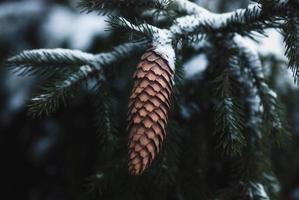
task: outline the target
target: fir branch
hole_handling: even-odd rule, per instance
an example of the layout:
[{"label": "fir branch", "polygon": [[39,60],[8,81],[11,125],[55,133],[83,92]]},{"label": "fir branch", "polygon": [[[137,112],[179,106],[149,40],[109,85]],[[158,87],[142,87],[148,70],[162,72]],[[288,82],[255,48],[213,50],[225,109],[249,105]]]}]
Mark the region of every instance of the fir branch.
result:
[{"label": "fir branch", "polygon": [[[211,12],[184,0],[179,0],[172,2],[179,8],[186,11],[189,15],[177,18],[175,22],[169,29],[175,39],[177,39],[185,35],[195,35],[215,33],[238,33],[242,35],[250,36],[250,32],[255,31],[262,34],[265,28],[274,27],[280,26],[285,12],[289,9],[286,4],[280,3],[271,7],[263,8],[261,4],[254,4],[250,5],[245,9],[240,9],[229,13],[219,14],[213,13]],[[146,33],[148,29],[147,26],[138,26],[134,25],[126,20],[122,18],[113,18],[117,21],[111,25],[116,26],[120,25],[128,28],[134,31]]]},{"label": "fir branch", "polygon": [[137,17],[139,17],[143,19],[146,19],[157,25],[160,24],[166,24],[170,21],[173,21],[179,14],[175,11],[173,1],[171,0],[165,0],[168,2],[164,5],[166,6],[161,7],[153,8],[145,10]]},{"label": "fir branch", "polygon": [[8,59],[7,64],[8,66],[18,73],[22,75],[33,75],[37,74],[39,75],[48,74],[52,74],[58,71],[62,71],[68,69],[74,68],[75,69],[83,65],[90,64],[95,59],[94,55],[82,52],[78,50],[58,49],[49,50],[47,49],[42,49],[38,50],[24,51],[23,52],[15,56]]},{"label": "fir branch", "polygon": [[276,93],[272,90],[270,89],[268,85],[264,82],[259,85],[260,86],[260,90],[264,112],[264,119],[268,122],[268,126],[272,133],[287,133],[287,123],[284,119],[284,116],[282,106],[280,102],[277,98],[278,98]]},{"label": "fir branch", "polygon": [[261,111],[261,99],[258,93],[258,89],[254,81],[255,81],[254,77],[248,72],[248,68],[247,67],[245,62],[244,64],[243,57],[241,56],[236,59],[237,64],[231,66],[231,70],[230,70],[235,80],[239,83],[241,91],[241,94],[247,107],[246,118],[246,126],[248,131],[252,133],[255,137],[260,138],[261,138],[261,124],[263,120],[262,118]]},{"label": "fir branch", "polygon": [[241,56],[244,64],[249,70],[252,76],[255,80],[255,83],[258,89],[259,96],[261,97],[261,101],[263,108],[263,117],[271,131],[269,132],[281,133],[277,135],[287,133],[287,123],[284,116],[281,104],[278,98],[276,93],[272,90],[271,90],[266,82],[263,72],[262,64],[257,53],[249,47],[247,45],[245,41],[241,37],[237,37],[237,42],[236,43],[241,53]]},{"label": "fir branch", "polygon": [[123,31],[125,30],[129,31],[133,31],[139,34],[143,34],[141,35],[149,38],[152,38],[154,34],[158,32],[158,30],[157,28],[146,23],[139,23],[136,21],[135,23],[131,23],[131,22],[122,17],[116,16],[112,16],[112,14],[109,18],[108,22],[110,26],[111,27],[107,29],[110,30],[118,29]]},{"label": "fir branch", "polygon": [[[264,29],[273,25],[273,24],[268,21],[264,20],[257,20],[257,18],[263,18],[258,15],[260,13],[260,9],[256,8],[255,7],[252,11],[247,9],[241,14],[236,12],[235,15],[230,18],[225,22],[223,22],[228,24],[224,27],[219,29],[220,32],[226,33],[230,33],[235,32],[243,36],[247,36],[253,39],[255,38],[251,36],[252,32],[253,31],[263,35],[265,35],[265,31]],[[248,22],[247,26],[242,26],[245,21]]]},{"label": "fir branch", "polygon": [[[171,38],[176,40],[187,35],[189,37],[193,35],[200,35],[214,33],[238,33],[242,35],[250,36],[250,32],[255,31],[262,34],[265,28],[280,26],[283,14],[288,8],[285,4],[280,4],[273,6],[268,10],[261,9],[261,4],[253,4],[244,9],[240,9],[230,13],[218,14],[213,13],[199,7],[195,7],[197,8],[192,12],[199,11],[195,14],[181,17],[179,17],[169,29]],[[110,20],[111,26],[115,28],[118,27],[124,28],[151,36],[153,32],[161,32],[161,30],[148,24],[136,25],[121,17],[111,17]],[[174,2],[182,6],[186,4],[181,2],[182,3]]]},{"label": "fir branch", "polygon": [[218,31],[224,33],[237,33],[243,36],[248,36],[254,39],[251,35],[251,32],[256,32],[260,34],[265,35],[265,28],[277,28],[281,26],[283,22],[285,10],[288,8],[280,4],[276,3],[272,3],[270,8],[269,3],[267,7],[260,4],[253,4],[244,9],[240,9],[231,13],[225,14],[227,15],[217,30]]},{"label": "fir branch", "polygon": [[225,69],[216,79],[215,82],[217,85],[217,97],[219,101],[215,108],[215,133],[218,138],[218,148],[224,149],[225,154],[233,156],[241,153],[242,148],[245,144],[245,138],[243,135],[244,124],[244,120],[243,109],[241,103],[238,99],[234,97],[233,92],[237,86],[234,84],[234,80],[229,69]]},{"label": "fir branch", "polygon": [[287,22],[286,23],[283,29],[284,31],[284,40],[286,47],[286,53],[285,53],[289,60],[289,68],[293,73],[295,83],[299,83],[299,14],[298,14],[292,9],[288,14]]},{"label": "fir branch", "polygon": [[119,139],[116,135],[117,129],[115,121],[115,116],[113,112],[113,101],[107,85],[104,81],[103,83],[98,83],[95,89],[95,97],[93,102],[95,110],[95,120],[97,131],[99,135],[100,141],[100,145],[102,149],[102,151],[106,154],[110,152],[110,153],[114,151],[116,146]]},{"label": "fir branch", "polygon": [[[40,116],[44,114],[48,115],[54,112],[58,109],[61,102],[66,104],[66,100],[74,96],[83,83],[85,83],[91,78],[95,78],[99,81],[104,79],[102,72],[103,67],[107,66],[126,58],[130,55],[136,53],[145,47],[147,43],[143,41],[139,42],[133,43],[126,43],[115,47],[112,51],[105,53],[101,53],[96,55],[84,53],[80,51],[70,50],[43,50],[29,51],[14,57],[8,61],[15,64],[13,65],[21,65],[27,74],[40,72],[39,64],[56,69],[62,64],[65,64],[71,66],[84,64],[77,70],[63,75],[61,80],[56,81],[53,85],[45,88],[43,94],[33,98],[28,111],[34,116]],[[44,71],[42,72],[48,73],[48,71]]]},{"label": "fir branch", "polygon": [[245,143],[244,137],[242,133],[244,126],[244,122],[241,120],[243,116],[242,108],[236,99],[226,98],[219,102],[215,110],[216,115],[215,122],[216,127],[215,132],[219,138],[218,141],[219,142],[218,147],[224,150],[225,154],[233,156],[233,155],[240,154],[243,147]]},{"label": "fir branch", "polygon": [[124,11],[132,9],[132,8],[141,11],[139,10],[151,9],[155,8],[156,9],[161,9],[161,10],[166,8],[170,5],[171,1],[169,0],[117,0],[81,0],[78,5],[79,9],[80,7],[83,12],[88,12],[96,11],[100,14],[104,15],[111,14],[113,11],[120,10]]},{"label": "fir branch", "polygon": [[190,15],[182,17],[176,19],[173,25],[169,29],[175,37],[185,39],[187,38],[190,42],[191,43],[199,42],[201,40],[206,36],[213,31],[213,23],[211,19],[208,16],[201,18],[201,16],[195,15]]},{"label": "fir branch", "polygon": [[196,14],[185,16],[178,18],[174,24],[170,29],[173,33],[181,37],[182,34],[186,34],[190,35],[195,34],[201,34],[230,33],[238,33],[242,35],[250,36],[250,32],[254,31],[263,34],[265,28],[280,27],[282,23],[286,12],[289,8],[283,3],[279,3],[276,5],[266,9],[262,8],[262,4],[250,4],[247,8],[243,9],[239,9],[235,11],[227,13],[219,14],[213,13],[206,10],[200,11]]},{"label": "fir branch", "polygon": [[77,72],[69,74],[67,79],[58,81],[52,86],[46,87],[43,94],[31,99],[31,103],[29,106],[29,111],[34,117],[38,117],[44,114],[49,115],[56,111],[59,107],[60,103],[66,104],[67,99],[76,96],[79,89],[82,85],[84,81],[88,80],[91,77],[98,75],[99,71],[98,70],[87,65],[85,65],[80,67],[80,68]]},{"label": "fir branch", "polygon": [[127,58],[135,54],[137,54],[143,52],[149,45],[147,40],[140,40],[138,41],[134,41],[118,45],[118,46],[113,47],[113,49],[111,51],[103,53],[96,54],[94,59],[92,63],[91,64],[96,66],[100,66],[103,65],[103,66],[111,64]]},{"label": "fir branch", "polygon": [[255,78],[256,79],[256,83],[259,91],[258,91],[261,98],[261,102],[263,107],[263,117],[264,119],[267,123],[270,130],[271,130],[270,133],[278,133],[278,135],[283,134],[288,132],[287,129],[287,122],[285,121],[281,103],[280,102],[277,95],[274,91],[270,89],[267,83],[263,79],[259,79],[256,70],[259,70],[258,67],[251,66],[251,72]]},{"label": "fir branch", "polygon": [[144,50],[147,45],[147,41],[138,41],[134,42],[130,42],[122,44],[113,48],[113,50],[109,52],[97,54],[96,55],[83,52],[78,50],[58,49],[44,49],[25,51],[19,54],[8,59],[7,65],[17,73],[21,75],[51,75],[57,72],[63,72],[75,70],[84,65],[90,65],[95,67],[99,69],[102,65],[108,65],[120,59],[123,59],[129,56]]}]

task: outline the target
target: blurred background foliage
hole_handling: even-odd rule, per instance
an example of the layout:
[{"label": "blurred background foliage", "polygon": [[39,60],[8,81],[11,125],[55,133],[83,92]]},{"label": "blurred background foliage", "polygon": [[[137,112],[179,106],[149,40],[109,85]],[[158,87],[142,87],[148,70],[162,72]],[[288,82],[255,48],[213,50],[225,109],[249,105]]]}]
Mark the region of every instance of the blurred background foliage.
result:
[{"label": "blurred background foliage", "polygon": [[[0,0],[0,142],[0,153],[2,158],[0,168],[2,199],[45,200],[77,200],[84,199],[88,181],[86,177],[90,177],[94,171],[98,145],[96,129],[90,97],[88,93],[72,102],[69,106],[60,110],[53,116],[36,119],[27,116],[26,102],[36,91],[40,82],[45,81],[36,77],[20,77],[5,68],[5,59],[19,51],[27,49],[46,48],[63,48],[78,49],[93,53],[100,52],[115,44],[119,43],[124,39],[119,37],[117,32],[110,33],[105,31],[105,17],[94,14],[83,14],[77,9],[75,0]],[[282,38],[278,32],[269,29],[269,39],[261,39],[261,56],[271,87],[276,90],[286,106],[287,116],[290,123],[291,137],[287,142],[282,142],[280,148],[267,147],[271,153],[275,173],[281,183],[282,199],[299,199],[299,101],[298,87],[294,85],[289,71],[285,68],[286,62],[283,53]],[[183,123],[192,131],[203,130],[204,134],[189,142],[200,141],[203,144],[194,144],[204,152],[209,150],[205,143],[206,134],[209,134],[209,126],[214,126],[208,118],[202,111],[195,114],[191,111],[206,110],[204,102],[204,93],[197,98],[201,105],[196,102],[191,103],[185,109],[188,120],[178,118],[178,122]],[[248,0],[197,0],[199,4],[214,11],[219,12],[231,11],[248,5]],[[200,67],[205,68],[206,63],[202,56],[191,58],[185,63],[186,75],[191,74]],[[200,89],[203,83],[197,80],[190,83],[189,90],[183,92],[186,101],[194,95],[194,91]],[[207,179],[213,182],[220,173],[216,163],[207,165],[210,175]],[[117,84],[122,88],[122,81],[118,80]],[[205,159],[199,162],[210,162]],[[185,152],[187,156],[193,152]],[[123,73],[129,74],[129,69]],[[122,108],[124,115],[126,108]],[[201,187],[205,183],[198,183]],[[220,184],[222,180],[218,180]]]}]

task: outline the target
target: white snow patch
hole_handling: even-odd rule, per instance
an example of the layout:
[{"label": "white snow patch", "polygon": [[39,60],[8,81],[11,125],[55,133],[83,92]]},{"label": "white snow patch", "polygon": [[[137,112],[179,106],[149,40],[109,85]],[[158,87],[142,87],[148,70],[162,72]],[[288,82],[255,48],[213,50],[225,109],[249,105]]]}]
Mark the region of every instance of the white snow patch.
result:
[{"label": "white snow patch", "polygon": [[277,30],[273,29],[269,29],[265,31],[267,36],[268,37],[263,37],[258,40],[258,42],[256,42],[246,37],[237,36],[233,39],[242,46],[245,46],[251,50],[259,53],[259,54],[264,56],[273,55],[280,59],[281,60],[287,60],[286,56],[284,54],[284,50],[283,37]]},{"label": "white snow patch", "polygon": [[109,32],[104,30],[107,24],[106,19],[107,18],[103,16],[99,16],[92,14],[88,14],[90,15],[80,15],[82,16],[76,18],[74,24],[73,31],[74,35],[70,39],[70,44],[72,48],[85,49],[86,49],[90,46],[92,41],[91,38],[93,38],[97,36],[106,37],[108,36]]},{"label": "white snow patch", "polygon": [[70,48],[86,50],[91,46],[92,42],[95,37],[99,36],[104,38],[108,36],[109,32],[105,31],[105,28],[107,24],[106,17],[102,16],[98,16],[95,14],[82,15],[78,13],[76,13],[69,9],[61,6],[54,6],[52,9],[46,22],[42,29],[43,31],[42,37],[44,41],[48,41],[46,45],[51,48],[58,47],[62,45],[66,42],[68,43]]},{"label": "white snow patch", "polygon": [[[23,54],[35,54],[42,58],[40,60],[40,61],[47,60],[50,58],[48,57],[53,57],[53,59],[55,59],[60,56],[63,57],[61,56],[67,57],[74,58],[87,62],[92,62],[95,58],[96,57],[92,54],[83,52],[79,50],[74,50],[57,48],[55,49],[45,49],[29,50],[23,51]],[[16,59],[18,59],[18,55],[16,56],[11,58],[12,61]]]},{"label": "white snow patch", "polygon": [[171,43],[172,41],[172,34],[170,31],[166,30],[157,30],[159,31],[155,32],[153,40],[153,46],[155,50],[155,52],[162,56],[163,58],[167,60],[170,68],[174,71],[175,71],[175,64],[176,58],[174,48],[173,48]]},{"label": "white snow patch", "polygon": [[270,199],[266,192],[264,188],[261,184],[257,183],[259,184],[256,184],[255,196],[256,195],[259,197],[261,197],[266,200],[270,200]]},{"label": "white snow patch", "polygon": [[162,56],[164,59],[168,61],[169,67],[173,70],[171,71],[175,71],[175,62],[176,58],[175,56],[175,52],[171,44],[167,44],[169,45],[165,45],[161,46],[163,45],[154,46],[155,50],[155,52]]},{"label": "white snow patch", "polygon": [[177,5],[180,12],[185,12],[190,15],[191,14],[197,14],[208,13],[209,11],[201,7],[195,3],[191,2],[187,0],[175,0],[176,5]]},{"label": "white snow patch", "polygon": [[284,50],[283,36],[276,30],[272,29],[268,29],[265,33],[269,36],[267,37],[262,39],[260,44],[259,45],[259,52],[264,55],[271,54],[275,54],[273,55],[277,56],[283,60],[287,60],[287,59],[284,54],[285,53]]},{"label": "white snow patch", "polygon": [[237,9],[236,11],[224,13],[218,14],[213,14],[215,13],[210,14],[210,18],[213,18],[213,27],[216,28],[220,28],[224,25],[233,17],[237,15],[240,16],[244,15],[245,11],[248,10],[254,10],[259,11],[260,14],[262,10],[259,4],[255,3],[248,5],[247,9]]},{"label": "white snow patch", "polygon": [[202,73],[203,72],[207,69],[208,64],[208,60],[205,54],[201,54],[193,57],[184,64],[184,68],[186,73],[186,78],[191,78],[198,74]]},{"label": "white snow patch", "polygon": [[277,98],[277,93],[272,90],[270,90],[269,89],[268,94],[274,98]]},{"label": "white snow patch", "polygon": [[[234,39],[238,44],[245,47],[250,49],[251,51],[256,52],[260,55],[265,57],[270,56],[275,56],[275,58],[279,60],[287,63],[288,59],[285,55],[285,49],[283,39],[283,37],[281,33],[274,29],[269,29],[265,31],[268,36],[269,37],[264,37],[260,39],[258,43],[248,38],[237,36]],[[282,70],[280,77],[280,78],[277,79],[277,86],[280,90],[280,92],[286,91],[285,90],[286,86],[291,88],[294,89],[299,89],[298,85],[294,83],[294,80],[292,72],[288,69],[287,70],[287,66],[282,66],[281,70]],[[272,70],[267,68],[264,70]]]}]

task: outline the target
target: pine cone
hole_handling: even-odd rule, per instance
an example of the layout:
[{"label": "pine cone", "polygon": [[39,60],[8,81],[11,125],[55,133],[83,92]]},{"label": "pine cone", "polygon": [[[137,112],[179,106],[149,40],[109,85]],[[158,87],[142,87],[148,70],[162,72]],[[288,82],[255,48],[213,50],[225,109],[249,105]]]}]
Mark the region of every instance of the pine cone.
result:
[{"label": "pine cone", "polygon": [[154,49],[150,49],[141,57],[141,61],[134,76],[135,82],[131,97],[130,96],[128,119],[129,117],[129,149],[130,147],[129,156],[129,172],[133,175],[139,175],[151,164],[160,150],[162,143],[166,136],[165,128],[166,128],[168,115],[172,93],[173,84],[172,80],[173,74],[174,74],[167,61],[154,51]]}]

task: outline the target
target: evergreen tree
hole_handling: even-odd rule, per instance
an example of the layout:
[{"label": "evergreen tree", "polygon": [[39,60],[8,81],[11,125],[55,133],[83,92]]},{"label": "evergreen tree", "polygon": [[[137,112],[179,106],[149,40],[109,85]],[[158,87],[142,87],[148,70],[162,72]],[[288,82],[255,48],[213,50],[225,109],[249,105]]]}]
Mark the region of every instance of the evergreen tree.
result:
[{"label": "evergreen tree", "polygon": [[[78,50],[62,49],[44,49],[25,51],[8,59],[7,65],[22,76],[35,76],[41,78],[43,87],[40,94],[32,98],[29,104],[29,113],[35,117],[56,113],[61,106],[77,99],[80,93],[92,96],[94,115],[99,137],[94,176],[90,178],[87,198],[106,199],[229,199],[248,199],[257,200],[287,198],[279,191],[281,181],[275,172],[272,163],[270,151],[285,141],[288,136],[288,123],[279,97],[272,88],[270,77],[266,76],[264,67],[265,61],[248,43],[248,38],[256,40],[259,35],[265,35],[266,28],[276,28],[283,32],[286,47],[285,52],[289,62],[288,67],[293,73],[295,82],[298,83],[299,55],[299,2],[295,0],[259,0],[245,8],[222,14],[216,14],[187,0],[81,0],[80,7],[87,12],[97,12],[102,15],[107,15],[111,31],[117,35],[122,34],[124,42],[97,54],[86,53]],[[193,74],[192,78],[185,76],[183,66],[187,59],[202,54],[207,57],[208,67],[200,74]]]}]

